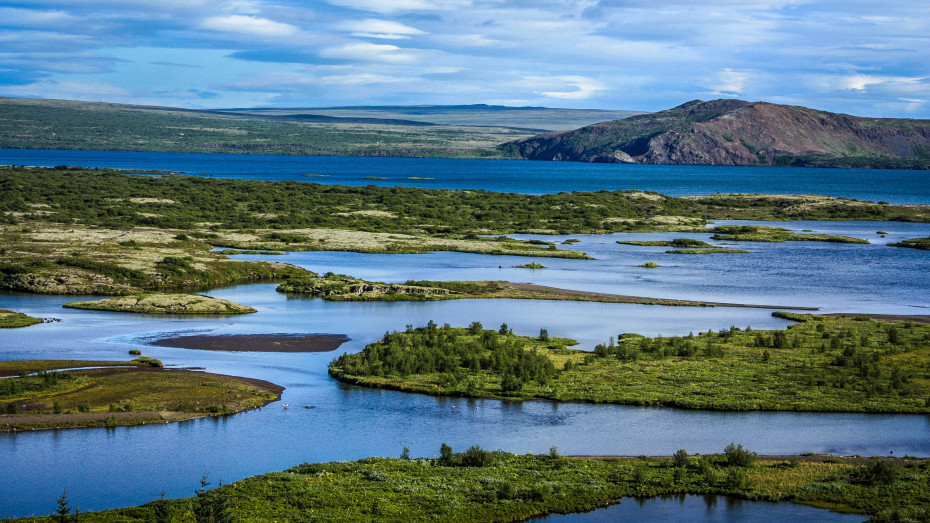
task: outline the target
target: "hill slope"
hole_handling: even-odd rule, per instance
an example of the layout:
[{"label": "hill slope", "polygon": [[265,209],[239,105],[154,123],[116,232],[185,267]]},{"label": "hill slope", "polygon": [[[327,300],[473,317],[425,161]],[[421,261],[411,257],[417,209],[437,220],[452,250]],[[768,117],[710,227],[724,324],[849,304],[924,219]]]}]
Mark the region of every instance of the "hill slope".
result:
[{"label": "hill slope", "polygon": [[572,131],[546,134],[507,143],[499,147],[505,155],[523,159],[624,163],[715,165],[776,165],[902,168],[930,168],[930,120],[886,119],[856,117],[793,106],[723,99],[708,102],[693,101],[666,111],[596,124]]},{"label": "hill slope", "polygon": [[0,148],[23,149],[67,149],[182,152],[367,156],[444,157],[496,157],[501,154],[495,147],[503,142],[527,137],[546,130],[570,129],[600,121],[637,114],[633,112],[487,106],[425,106],[200,110],[104,103],[0,97]]}]

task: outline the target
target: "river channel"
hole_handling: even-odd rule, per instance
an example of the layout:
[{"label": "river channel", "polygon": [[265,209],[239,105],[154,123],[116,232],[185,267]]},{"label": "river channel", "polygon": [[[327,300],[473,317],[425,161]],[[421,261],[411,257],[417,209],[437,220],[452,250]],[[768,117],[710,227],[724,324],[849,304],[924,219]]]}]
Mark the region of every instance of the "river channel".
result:
[{"label": "river channel", "polygon": [[[134,347],[175,367],[204,367],[207,371],[264,379],[286,387],[282,401],[236,416],[139,427],[0,433],[6,472],[0,476],[0,517],[50,513],[63,487],[83,511],[138,504],[157,498],[163,489],[168,497],[190,496],[204,473],[225,483],[309,461],[350,460],[373,455],[396,456],[407,445],[414,456],[434,457],[443,441],[460,450],[474,444],[519,453],[544,453],[555,444],[563,454],[590,455],[670,454],[682,447],[693,453],[719,452],[732,441],[763,454],[829,452],[838,454],[930,456],[930,420],[929,416],[770,412],[726,413],[622,406],[441,398],[345,386],[326,376],[326,365],[338,352],[356,352],[388,331],[433,321],[462,326],[476,320],[491,328],[506,322],[517,334],[535,334],[544,327],[553,335],[576,338],[586,350],[622,332],[671,335],[730,327],[783,328],[790,322],[772,317],[769,309],[718,307],[672,307],[574,302],[502,300],[466,300],[416,303],[339,303],[277,294],[274,284],[261,283],[213,289],[208,294],[256,307],[256,314],[231,317],[138,315],[62,309],[61,304],[76,298],[0,293],[0,307],[63,321],[0,331],[0,346],[6,359],[125,359]],[[692,256],[664,254],[666,249],[617,245],[617,239],[708,238],[708,234],[578,236],[573,248],[589,252],[596,260],[540,259],[549,269],[533,270],[511,268],[528,259],[455,253],[392,255],[321,252],[262,257],[301,265],[317,272],[333,271],[381,281],[416,279],[500,279],[603,292],[748,303],[814,306],[828,312],[879,312],[917,315],[926,312],[930,265],[922,252],[888,247],[886,241],[930,234],[928,224],[793,222],[789,228],[863,237],[874,243],[866,245],[813,243],[743,244],[750,254]],[[181,334],[343,333],[352,339],[333,353],[273,353],[201,351],[149,345],[151,339]],[[653,270],[635,266],[648,260],[663,265]],[[546,237],[557,242],[569,237]]]}]

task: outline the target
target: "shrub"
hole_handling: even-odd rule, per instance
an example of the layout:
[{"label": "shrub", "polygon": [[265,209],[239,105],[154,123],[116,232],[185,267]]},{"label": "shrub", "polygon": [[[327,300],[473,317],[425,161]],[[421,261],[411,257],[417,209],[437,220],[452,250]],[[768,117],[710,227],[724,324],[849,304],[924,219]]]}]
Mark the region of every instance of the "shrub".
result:
[{"label": "shrub", "polygon": [[482,467],[489,466],[493,461],[493,454],[482,449],[478,445],[474,445],[461,454],[461,465],[469,467]]},{"label": "shrub", "polygon": [[689,464],[689,456],[688,452],[684,449],[678,449],[675,453],[670,459],[672,467],[687,467]]},{"label": "shrub", "polygon": [[853,472],[853,480],[859,483],[872,486],[879,485],[888,485],[894,482],[897,476],[897,471],[894,466],[890,461],[878,458],[874,458],[866,465]]},{"label": "shrub", "polygon": [[746,450],[741,444],[737,445],[732,443],[725,448],[725,454],[726,464],[731,467],[748,467],[754,464],[758,456],[757,453]]}]

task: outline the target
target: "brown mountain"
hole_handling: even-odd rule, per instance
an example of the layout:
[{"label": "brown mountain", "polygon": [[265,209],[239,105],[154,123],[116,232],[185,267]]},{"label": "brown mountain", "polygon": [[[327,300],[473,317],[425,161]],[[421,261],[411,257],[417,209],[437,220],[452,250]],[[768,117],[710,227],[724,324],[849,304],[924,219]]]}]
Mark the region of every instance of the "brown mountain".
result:
[{"label": "brown mountain", "polygon": [[571,131],[544,134],[503,144],[500,148],[506,155],[524,159],[622,163],[766,166],[775,165],[930,169],[930,120],[863,118],[793,106],[725,99],[707,102],[696,100],[665,111],[599,123]]}]

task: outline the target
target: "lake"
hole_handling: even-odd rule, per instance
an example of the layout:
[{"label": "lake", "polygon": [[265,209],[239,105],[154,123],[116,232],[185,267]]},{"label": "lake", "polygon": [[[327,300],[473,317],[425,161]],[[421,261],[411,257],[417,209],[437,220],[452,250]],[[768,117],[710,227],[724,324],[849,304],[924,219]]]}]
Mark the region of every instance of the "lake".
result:
[{"label": "lake", "polygon": [[[193,175],[255,180],[284,180],[330,184],[396,186],[448,189],[475,189],[532,194],[608,190],[650,190],[673,196],[702,195],[718,192],[734,193],[819,194],[898,204],[911,203],[930,203],[930,184],[927,171],[899,170],[839,169],[600,164],[531,161],[412,158],[366,158],[356,157],[127,152],[116,151],[44,150],[0,149],[0,164],[55,166],[59,165],[181,171]],[[325,175],[308,177],[304,174]]]},{"label": "lake", "polygon": [[[306,462],[355,459],[373,455],[397,456],[406,445],[414,456],[435,457],[443,441],[459,451],[473,445],[519,453],[544,453],[555,444],[563,454],[668,455],[683,447],[692,453],[720,452],[733,441],[762,454],[829,452],[838,454],[930,456],[930,416],[772,412],[731,413],[535,401],[517,402],[433,397],[352,387],[329,379],[325,368],[336,353],[299,354],[201,351],[149,345],[154,338],[188,334],[343,334],[352,339],[338,351],[357,352],[389,331],[433,321],[463,326],[477,320],[490,328],[506,322],[517,334],[535,335],[543,327],[552,335],[576,338],[587,349],[623,332],[671,335],[737,326],[771,330],[789,325],[765,309],[714,307],[665,307],[622,304],[505,300],[379,303],[340,303],[282,295],[270,283],[213,288],[208,294],[256,307],[258,313],[235,317],[138,315],[61,309],[72,297],[0,293],[0,307],[63,321],[0,331],[0,347],[6,359],[126,359],[131,348],[176,367],[205,367],[208,371],[268,380],[286,387],[281,403],[234,416],[160,425],[0,434],[5,473],[0,475],[0,517],[51,513],[63,488],[84,511],[140,504],[157,498],[191,496],[203,474],[224,483]],[[793,222],[773,225],[867,238],[870,245],[819,243],[742,244],[751,254],[689,256],[664,253],[668,249],[617,245],[619,239],[709,238],[708,233],[579,235],[580,243],[565,247],[588,252],[595,260],[539,259],[548,269],[532,270],[512,268],[530,259],[446,252],[418,255],[381,255],[334,252],[289,253],[283,256],[236,256],[289,262],[320,272],[333,271],[380,281],[416,279],[506,279],[574,289],[658,297],[818,307],[827,312],[926,313],[930,291],[930,259],[925,252],[887,247],[887,242],[930,235],[930,225],[876,222]],[[0,163],[103,166],[182,170],[206,176],[456,188],[470,187],[531,193],[636,188],[681,195],[728,191],[753,192],[811,192],[901,203],[930,203],[926,172],[637,166],[495,161],[0,150]],[[681,515],[704,498],[670,505]],[[636,267],[650,260],[662,265],[654,269]],[[331,174],[325,178],[303,178],[306,173]],[[380,181],[363,180],[368,175],[389,177]],[[874,176],[883,180],[875,191]]]}]

